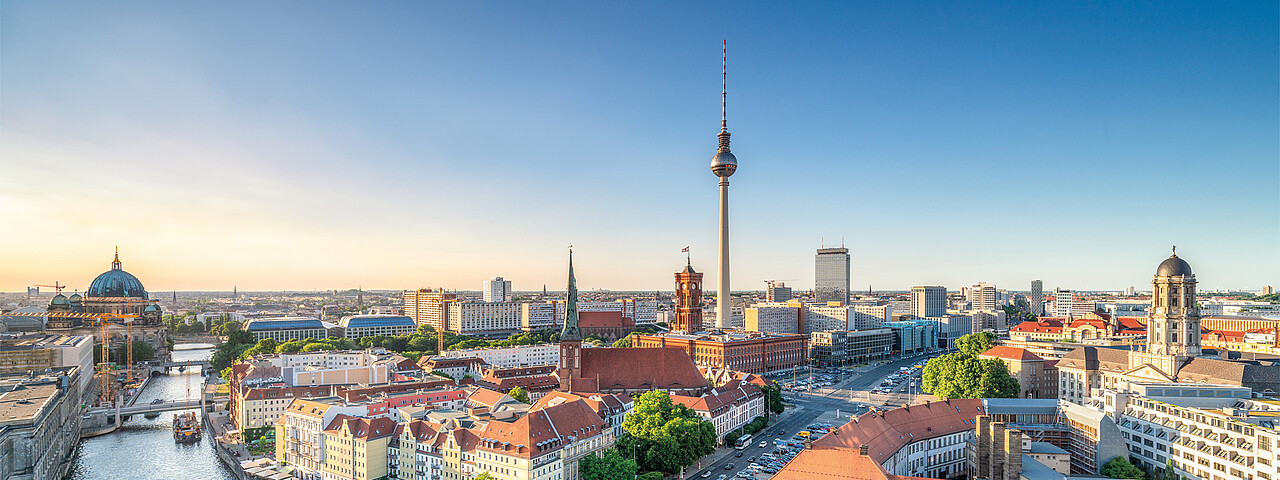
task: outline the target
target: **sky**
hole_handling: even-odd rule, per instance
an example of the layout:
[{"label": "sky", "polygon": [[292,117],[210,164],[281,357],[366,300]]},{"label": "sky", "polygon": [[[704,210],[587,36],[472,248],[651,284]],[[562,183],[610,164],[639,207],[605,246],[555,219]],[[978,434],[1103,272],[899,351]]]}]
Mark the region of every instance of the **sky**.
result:
[{"label": "sky", "polygon": [[516,290],[563,289],[569,243],[581,289],[671,289],[688,244],[693,267],[716,282],[717,180],[708,169],[719,130],[722,40],[728,43],[728,127],[740,168],[730,181],[731,279],[734,290],[761,289],[768,278],[805,290],[813,286],[815,248],[844,245],[851,250],[853,290],[987,283],[1018,291],[1040,278],[1047,288],[1112,289],[1146,285],[1173,244],[1195,270],[1202,289],[1255,289],[1280,283],[1280,8],[1276,2],[638,2],[95,2],[5,2],[0,12],[0,292],[59,281],[81,291],[110,264],[113,249],[149,290],[478,289],[485,278],[503,275]]}]

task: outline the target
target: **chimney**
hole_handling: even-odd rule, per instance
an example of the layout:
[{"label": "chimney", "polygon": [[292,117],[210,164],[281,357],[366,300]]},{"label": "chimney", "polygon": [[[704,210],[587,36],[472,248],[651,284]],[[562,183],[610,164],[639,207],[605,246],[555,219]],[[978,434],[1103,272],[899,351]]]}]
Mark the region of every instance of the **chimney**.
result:
[{"label": "chimney", "polygon": [[869,449],[868,445],[864,444],[859,446],[859,455],[862,456],[868,456]]},{"label": "chimney", "polygon": [[1004,441],[1006,428],[1004,423],[1000,422],[993,422],[991,425],[991,441],[992,449],[990,457],[990,467],[988,477],[991,480],[1003,480],[1005,472],[1005,456],[1001,453],[995,453],[995,449],[1001,447]]},{"label": "chimney", "polygon": [[812,445],[812,435],[808,437],[805,437],[804,442],[804,449],[807,450],[811,449]]},{"label": "chimney", "polygon": [[[1005,476],[1003,480],[1020,480],[1022,465],[1023,433],[1018,430],[1006,430],[1004,450],[1005,458]],[[993,477],[993,480],[998,480]]]},{"label": "chimney", "polygon": [[977,423],[976,429],[977,433],[977,441],[976,464],[972,473],[971,471],[971,477],[978,477],[983,476],[990,471],[991,443],[990,417],[986,415],[980,415],[976,417]]}]

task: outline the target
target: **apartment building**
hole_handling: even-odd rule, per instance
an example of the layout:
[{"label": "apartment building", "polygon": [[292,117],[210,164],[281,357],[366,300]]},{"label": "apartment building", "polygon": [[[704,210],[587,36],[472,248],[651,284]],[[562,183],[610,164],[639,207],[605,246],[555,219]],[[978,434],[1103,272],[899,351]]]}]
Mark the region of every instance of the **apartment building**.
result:
[{"label": "apartment building", "polygon": [[323,432],[325,453],[321,474],[322,480],[372,480],[386,478],[388,471],[388,445],[396,430],[397,422],[387,418],[363,418],[340,414],[335,416]]},{"label": "apartment building", "polygon": [[559,358],[559,347],[555,344],[538,344],[534,345],[519,345],[504,347],[490,347],[454,350],[448,350],[444,353],[443,358],[478,358],[486,364],[502,368],[509,368],[523,366],[548,365],[558,364]]},{"label": "apartment building", "polygon": [[403,292],[404,314],[414,319],[417,325],[429,325],[438,331],[443,330],[446,317],[446,305],[458,300],[456,293],[445,292],[441,289],[420,289],[416,290]]},{"label": "apartment building", "polygon": [[698,397],[671,395],[673,403],[686,405],[715,426],[718,440],[722,440],[725,435],[749,423],[758,417],[763,417],[765,413],[765,396],[757,386],[734,379],[728,383],[714,389],[710,392]]}]

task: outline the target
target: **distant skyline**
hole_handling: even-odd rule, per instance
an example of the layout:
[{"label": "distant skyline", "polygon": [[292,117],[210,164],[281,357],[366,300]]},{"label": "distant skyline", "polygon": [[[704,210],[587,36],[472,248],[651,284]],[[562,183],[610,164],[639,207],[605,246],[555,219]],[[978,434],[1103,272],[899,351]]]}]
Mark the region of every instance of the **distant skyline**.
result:
[{"label": "distant skyline", "polygon": [[508,278],[516,290],[564,289],[567,244],[573,244],[581,289],[669,290],[691,244],[693,266],[715,284],[716,180],[709,169],[720,121],[720,41],[728,40],[728,126],[740,166],[730,183],[734,290],[757,290],[772,278],[806,291],[813,286],[815,248],[845,244],[851,251],[852,290],[905,290],[914,285],[967,286],[983,281],[1022,291],[1036,278],[1053,287],[1095,290],[1143,289],[1174,243],[1205,289],[1255,289],[1280,283],[1280,7],[1275,2],[1020,4],[992,3],[651,3],[631,5],[495,3],[132,2],[120,4],[0,1],[0,292],[59,281],[81,291],[110,264],[113,248],[150,291],[392,289],[431,287],[471,290],[493,275]]}]

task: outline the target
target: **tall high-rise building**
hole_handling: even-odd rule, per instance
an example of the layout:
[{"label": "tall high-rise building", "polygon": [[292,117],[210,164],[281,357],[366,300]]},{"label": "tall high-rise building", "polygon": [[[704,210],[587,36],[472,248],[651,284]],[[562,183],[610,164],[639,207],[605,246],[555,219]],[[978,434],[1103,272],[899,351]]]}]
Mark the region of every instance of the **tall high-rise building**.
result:
[{"label": "tall high-rise building", "polygon": [[1031,283],[1031,291],[1029,299],[1029,303],[1030,313],[1039,316],[1044,315],[1044,306],[1043,283],[1041,280],[1033,280]]},{"label": "tall high-rise building", "polygon": [[947,291],[945,287],[941,286],[914,286],[911,290],[911,312],[914,317],[921,318],[942,316],[946,313],[947,299]]},{"label": "tall high-rise building", "polygon": [[992,310],[998,308],[999,304],[997,290],[995,286],[984,282],[980,282],[969,289],[971,309],[976,310]]},{"label": "tall high-rise building", "polygon": [[847,248],[842,247],[838,248],[818,248],[815,258],[815,283],[814,294],[816,300],[827,302],[835,301],[847,303],[849,295],[850,283],[850,256]]},{"label": "tall high-rise building", "polygon": [[1261,294],[1264,295],[1270,295],[1275,293],[1275,291],[1274,286],[1268,285],[1262,287]]},{"label": "tall high-rise building", "polygon": [[788,287],[782,282],[768,281],[766,291],[766,302],[774,303],[775,302],[786,302],[792,298],[792,289]]},{"label": "tall high-rise building", "polygon": [[713,157],[710,166],[712,171],[719,179],[719,264],[717,279],[716,326],[723,329],[731,326],[730,280],[728,204],[729,177],[735,173],[737,166],[736,156],[730,151],[730,134],[727,130],[727,42],[726,40],[722,64],[722,128],[718,135],[719,143],[717,152]]},{"label": "tall high-rise building", "polygon": [[511,281],[505,280],[500,277],[494,277],[484,282],[482,289],[484,302],[503,302],[510,301],[512,297]]},{"label": "tall high-rise building", "polygon": [[671,331],[681,331],[691,333],[703,330],[702,317],[703,310],[702,301],[702,292],[703,274],[693,270],[690,264],[685,269],[675,273],[675,316],[670,325]]}]

